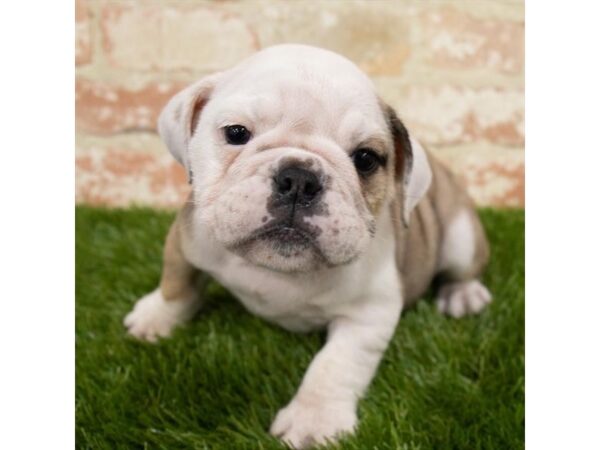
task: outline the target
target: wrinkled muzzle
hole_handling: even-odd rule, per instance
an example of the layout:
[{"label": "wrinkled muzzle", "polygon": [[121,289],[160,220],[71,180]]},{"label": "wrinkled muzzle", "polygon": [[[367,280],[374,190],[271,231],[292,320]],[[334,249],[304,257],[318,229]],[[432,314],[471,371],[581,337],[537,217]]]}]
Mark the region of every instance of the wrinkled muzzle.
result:
[{"label": "wrinkled muzzle", "polygon": [[256,264],[274,270],[287,272],[316,270],[321,267],[345,264],[356,258],[366,247],[373,232],[373,218],[365,206],[360,195],[360,188],[351,186],[321,157],[302,150],[291,149],[277,152],[277,157],[266,163],[257,159],[254,163],[244,162],[244,169],[230,170],[237,175],[224,178],[215,200],[205,216],[207,224],[211,227],[217,240],[230,250]]}]

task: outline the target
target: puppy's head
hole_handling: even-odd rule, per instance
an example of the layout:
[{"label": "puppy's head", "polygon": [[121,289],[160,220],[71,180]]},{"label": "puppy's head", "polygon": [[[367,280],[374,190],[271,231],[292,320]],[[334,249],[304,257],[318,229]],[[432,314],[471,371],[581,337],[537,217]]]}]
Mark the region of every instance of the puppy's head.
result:
[{"label": "puppy's head", "polygon": [[422,149],[412,141],[391,108],[380,102],[369,79],[350,61],[330,51],[299,45],[282,45],[261,51],[232,69],[205,78],[176,95],[165,108],[159,119],[159,132],[176,159],[184,165],[193,183],[193,196],[196,207],[195,218],[225,247],[257,265],[284,272],[306,271],[348,263],[364,252],[376,232],[377,218],[394,195],[404,197],[405,218],[427,189],[431,175]]}]

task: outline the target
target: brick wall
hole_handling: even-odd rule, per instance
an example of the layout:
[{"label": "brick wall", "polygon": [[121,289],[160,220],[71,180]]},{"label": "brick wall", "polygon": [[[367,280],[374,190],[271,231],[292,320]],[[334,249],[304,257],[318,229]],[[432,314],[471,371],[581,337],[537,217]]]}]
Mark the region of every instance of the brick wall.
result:
[{"label": "brick wall", "polygon": [[410,130],[462,177],[479,205],[524,206],[524,9],[522,1],[499,0],[427,1],[266,0],[248,1],[206,1],[158,0],[130,1],[76,0],[76,196],[79,203],[114,205],[145,204],[170,208],[181,203],[188,189],[184,173],[163,146],[155,131],[156,117],[167,100],[183,86],[210,72],[228,67],[260,48],[283,42],[301,42],[329,48],[352,59],[372,77],[381,96],[398,111]]}]

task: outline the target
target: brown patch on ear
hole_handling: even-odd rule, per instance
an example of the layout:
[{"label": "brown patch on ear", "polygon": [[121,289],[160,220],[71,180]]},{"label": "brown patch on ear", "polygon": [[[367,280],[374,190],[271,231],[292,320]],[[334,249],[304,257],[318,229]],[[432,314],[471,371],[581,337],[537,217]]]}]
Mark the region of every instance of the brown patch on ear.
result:
[{"label": "brown patch on ear", "polygon": [[[392,151],[387,151],[387,163],[386,167],[367,177],[360,177],[361,188],[363,196],[368,208],[373,215],[377,215],[382,207],[387,196],[391,181],[404,179],[404,175],[405,163],[412,164],[412,152],[408,132],[392,108],[381,100],[379,102],[387,123],[393,147]],[[387,139],[377,139],[372,142],[366,142],[363,146],[383,149],[388,148],[389,144]]]},{"label": "brown patch on ear", "polygon": [[[184,125],[185,128],[189,127],[189,134],[186,138],[187,142],[192,137],[199,122],[201,111],[208,101],[207,95],[209,91],[205,89],[198,92],[193,102],[193,106],[186,111],[186,122]],[[187,167],[188,175],[188,180],[189,184],[193,184],[193,172],[190,166]],[[174,116],[181,116],[183,108],[181,105],[174,112]]]},{"label": "brown patch on ear", "polygon": [[383,111],[391,133],[394,145],[394,163],[396,178],[399,179],[403,177],[408,164],[409,168],[412,164],[412,148],[410,142],[408,131],[402,122],[398,117],[394,109],[383,102],[381,102]]},{"label": "brown patch on ear", "polygon": [[200,113],[206,104],[209,99],[202,97],[196,101],[192,110],[190,125],[190,136],[192,136],[199,122]]}]

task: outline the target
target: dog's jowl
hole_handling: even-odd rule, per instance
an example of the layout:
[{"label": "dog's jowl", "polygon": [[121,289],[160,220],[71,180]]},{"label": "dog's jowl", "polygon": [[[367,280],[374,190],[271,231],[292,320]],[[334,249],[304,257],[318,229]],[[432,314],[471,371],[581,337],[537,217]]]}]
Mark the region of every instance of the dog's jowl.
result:
[{"label": "dog's jowl", "polygon": [[193,177],[191,197],[176,218],[166,239],[161,286],[140,300],[124,321],[131,335],[151,341],[168,336],[174,327],[190,319],[202,305],[202,294],[196,279],[210,275],[224,285],[253,313],[293,331],[327,328],[327,342],[311,363],[295,396],[276,416],[269,431],[296,448],[333,440],[357,427],[357,403],[369,385],[404,308],[424,293],[435,276],[442,280],[436,303],[441,311],[456,317],[481,311],[492,297],[478,279],[488,259],[488,248],[482,226],[468,196],[452,174],[423,149],[388,105],[376,95],[372,82],[350,60],[329,51],[301,45],[283,45],[265,49],[229,70],[205,77],[173,97],[159,117],[159,131],[169,150]]}]

